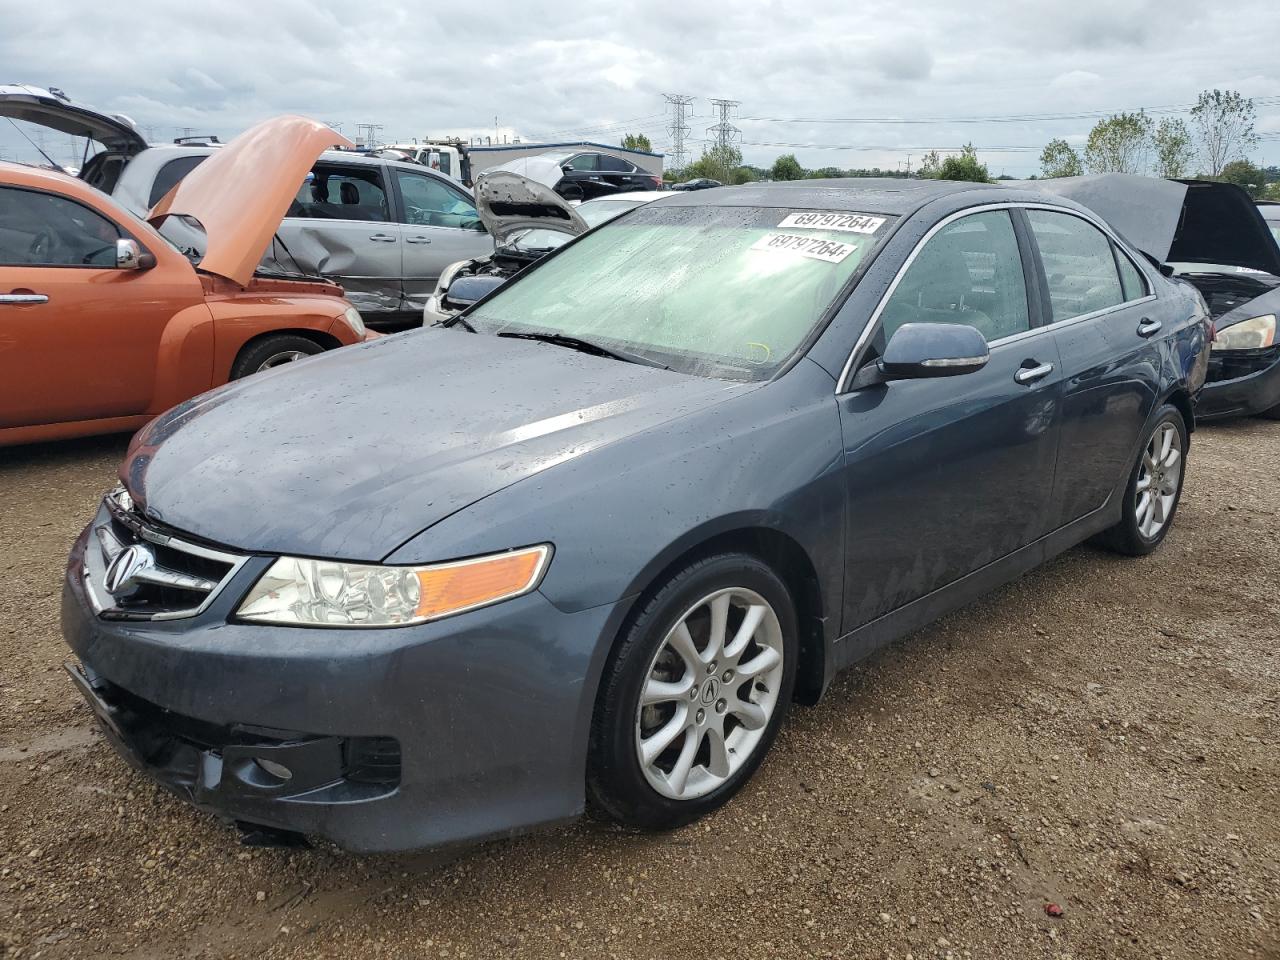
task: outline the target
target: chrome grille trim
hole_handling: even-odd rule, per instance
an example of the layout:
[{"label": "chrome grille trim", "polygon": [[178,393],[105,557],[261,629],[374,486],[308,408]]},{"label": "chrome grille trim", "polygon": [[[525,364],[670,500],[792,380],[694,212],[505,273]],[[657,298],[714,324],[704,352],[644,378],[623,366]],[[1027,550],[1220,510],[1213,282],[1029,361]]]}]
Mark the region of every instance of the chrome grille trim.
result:
[{"label": "chrome grille trim", "polygon": [[[118,488],[105,496],[103,503],[109,518],[93,528],[94,538],[97,542],[96,557],[91,543],[86,551],[82,574],[87,595],[96,614],[104,619],[160,621],[194,617],[206,610],[249,558],[194,543],[151,527],[132,508],[132,504],[123,488]],[[131,544],[123,542],[112,527],[113,520],[128,531],[136,543],[150,543],[176,552],[227,565],[227,571],[217,580],[173,569],[157,562],[138,572],[133,577],[135,583],[178,589],[204,595],[199,605],[177,609],[164,608],[149,611],[145,605],[120,607],[105,587],[105,574],[112,561]]]}]

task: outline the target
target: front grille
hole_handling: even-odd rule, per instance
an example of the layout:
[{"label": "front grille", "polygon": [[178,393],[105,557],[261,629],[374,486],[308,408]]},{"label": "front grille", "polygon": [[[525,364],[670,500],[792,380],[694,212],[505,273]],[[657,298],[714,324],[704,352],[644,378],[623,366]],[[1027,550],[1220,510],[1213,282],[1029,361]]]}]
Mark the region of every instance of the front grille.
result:
[{"label": "front grille", "polygon": [[120,488],[105,497],[106,519],[94,528],[85,555],[84,575],[86,586],[99,616],[107,619],[162,620],[194,616],[208,606],[247,558],[187,541],[147,521],[134,506],[127,492]]},{"label": "front grille", "polygon": [[1266,370],[1280,360],[1280,344],[1258,349],[1219,351],[1211,351],[1207,375],[1207,380],[1211,382],[1236,379]]}]

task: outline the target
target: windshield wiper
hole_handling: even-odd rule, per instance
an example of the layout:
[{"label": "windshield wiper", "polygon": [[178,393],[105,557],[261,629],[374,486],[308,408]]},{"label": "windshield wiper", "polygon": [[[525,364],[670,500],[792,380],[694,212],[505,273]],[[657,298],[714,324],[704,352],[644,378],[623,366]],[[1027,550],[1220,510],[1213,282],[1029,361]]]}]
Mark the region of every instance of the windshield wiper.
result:
[{"label": "windshield wiper", "polygon": [[476,328],[460,314],[457,314],[444,320],[434,322],[433,326],[447,328],[458,325],[467,331],[473,334],[477,332]]},{"label": "windshield wiper", "polygon": [[553,332],[529,332],[501,331],[496,336],[510,338],[531,340],[566,347],[597,356],[669,370],[670,368],[656,360],[642,355],[604,346],[575,336]]}]

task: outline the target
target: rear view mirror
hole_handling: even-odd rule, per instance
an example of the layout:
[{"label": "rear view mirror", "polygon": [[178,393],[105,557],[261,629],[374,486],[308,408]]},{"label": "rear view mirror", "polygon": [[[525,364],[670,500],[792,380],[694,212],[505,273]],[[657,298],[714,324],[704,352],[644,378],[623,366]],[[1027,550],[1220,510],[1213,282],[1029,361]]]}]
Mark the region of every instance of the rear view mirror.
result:
[{"label": "rear view mirror", "polygon": [[880,360],[861,369],[851,386],[855,389],[892,380],[930,378],[962,375],[982,369],[990,358],[986,339],[976,328],[967,325],[939,323],[908,323],[900,327],[891,337]]},{"label": "rear view mirror", "polygon": [[119,238],[116,243],[116,267],[120,269],[135,270],[148,269],[155,266],[156,262],[154,255],[142,250],[137,241],[129,238]]}]

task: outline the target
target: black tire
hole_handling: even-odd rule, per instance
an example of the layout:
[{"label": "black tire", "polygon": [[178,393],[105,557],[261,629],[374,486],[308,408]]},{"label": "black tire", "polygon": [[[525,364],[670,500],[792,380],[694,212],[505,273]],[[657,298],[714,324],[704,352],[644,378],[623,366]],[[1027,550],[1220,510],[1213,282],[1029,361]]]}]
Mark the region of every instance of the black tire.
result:
[{"label": "black tire", "polygon": [[[604,671],[591,728],[587,783],[588,797],[592,805],[623,825],[652,830],[672,829],[691,822],[723,805],[741,788],[759,766],[777,734],[791,700],[799,650],[797,621],[794,604],[785,583],[764,563],[751,555],[726,553],[695,561],[680,571],[642,603],[621,634]],[[666,637],[694,608],[705,598],[729,588],[753,592],[773,609],[780,630],[783,661],[773,710],[745,761],[715,788],[699,796],[678,800],[661,794],[650,783],[642,768],[636,740],[641,691]],[[723,701],[693,699],[687,707],[691,711],[704,701],[718,714]],[[727,742],[732,724],[748,728],[735,718],[722,720]],[[742,611],[735,606],[729,611],[730,635]],[[736,677],[722,688],[742,690],[742,677]],[[696,732],[698,756],[702,756],[704,734]],[[746,697],[759,697],[754,680]],[[712,681],[702,677],[693,682],[709,686]],[[757,656],[762,647],[750,646]]]},{"label": "black tire", "polygon": [[241,350],[232,367],[230,379],[236,380],[260,371],[268,363],[274,358],[290,354],[299,354],[305,357],[323,352],[324,347],[309,338],[294,334],[280,334],[267,336],[249,344]]},{"label": "black tire", "polygon": [[1261,412],[1258,416],[1268,419],[1276,420],[1280,420],[1280,403],[1270,408]]},{"label": "black tire", "polygon": [[[1171,528],[1174,521],[1185,481],[1186,454],[1188,449],[1188,436],[1183,416],[1175,406],[1165,404],[1157,413],[1154,423],[1144,440],[1124,491],[1122,516],[1119,522],[1096,537],[1095,542],[1111,551],[1130,556],[1143,556],[1151,553],[1159,546]],[[1149,445],[1167,423],[1175,427],[1179,442],[1179,468],[1172,504],[1166,511],[1163,524],[1150,536],[1144,534],[1138,522],[1137,511],[1139,501],[1137,489],[1140,477],[1143,473],[1144,459]]]}]

